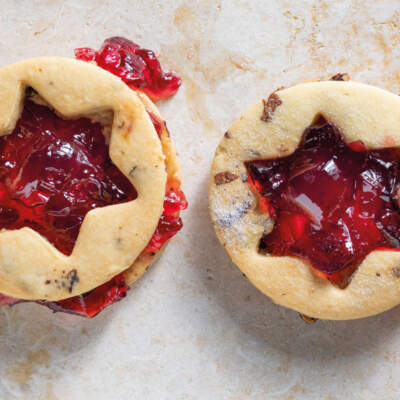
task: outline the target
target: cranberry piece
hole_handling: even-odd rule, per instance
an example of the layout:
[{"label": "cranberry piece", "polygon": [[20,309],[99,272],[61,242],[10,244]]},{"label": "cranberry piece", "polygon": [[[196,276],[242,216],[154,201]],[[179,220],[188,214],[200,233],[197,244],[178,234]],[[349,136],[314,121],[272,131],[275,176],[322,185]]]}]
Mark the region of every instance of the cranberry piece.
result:
[{"label": "cranberry piece", "polygon": [[178,89],[181,84],[181,79],[175,74],[171,72],[164,72],[156,56],[153,51],[142,48],[133,42],[122,37],[112,37],[105,40],[99,51],[87,48],[81,48],[75,49],[75,54],[76,58],[84,61],[96,61],[97,65],[120,77],[128,86],[135,90],[139,89],[144,92],[154,101],[172,96]]},{"label": "cranberry piece", "polygon": [[395,148],[388,148],[377,150],[367,150],[360,141],[346,144],[338,128],[333,124],[321,118],[305,131],[301,143],[295,152],[287,157],[265,160],[256,160],[245,163],[249,174],[249,182],[260,196],[262,209],[269,212],[275,223],[272,231],[262,236],[260,243],[260,250],[276,256],[292,255],[306,259],[321,274],[341,287],[345,287],[349,282],[352,274],[367,255],[377,248],[400,248],[400,217],[398,199],[400,150]]},{"label": "cranberry piece", "polygon": [[35,230],[50,241],[57,249],[67,255],[71,254],[83,220],[87,212],[94,208],[134,200],[138,193],[129,181],[112,162],[108,154],[108,146],[105,142],[101,124],[92,122],[85,118],[74,120],[63,120],[47,107],[37,104],[30,100],[26,100],[22,114],[12,134],[0,137],[0,229],[5,228],[11,230],[29,227]]},{"label": "cranberry piece", "polygon": [[97,287],[88,293],[63,300],[55,302],[46,302],[42,301],[37,303],[47,306],[55,312],[63,312],[80,315],[91,318],[96,315],[109,305],[118,301],[125,297],[129,288],[126,284],[122,274],[119,274],[111,279],[111,280]]}]

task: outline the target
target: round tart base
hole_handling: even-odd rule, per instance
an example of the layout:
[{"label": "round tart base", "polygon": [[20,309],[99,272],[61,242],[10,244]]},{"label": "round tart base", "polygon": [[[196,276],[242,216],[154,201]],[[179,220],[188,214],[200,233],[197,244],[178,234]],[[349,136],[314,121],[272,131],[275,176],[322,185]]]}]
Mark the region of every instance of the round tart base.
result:
[{"label": "round tart base", "polygon": [[269,159],[286,156],[293,153],[298,146],[305,129],[310,126],[318,115],[338,126],[347,142],[362,141],[367,149],[373,149],[400,146],[400,98],[394,94],[372,86],[352,81],[325,81],[300,84],[287,89],[278,90],[267,98],[255,104],[233,123],[216,150],[211,172],[209,191],[210,213],[218,238],[231,259],[254,285],[276,303],[315,318],[338,320],[354,319],[375,315],[400,304],[400,252],[393,250],[376,250],[367,255],[354,274],[350,283],[345,289],[341,289],[314,274],[308,262],[296,257],[285,256],[279,257],[260,254],[258,250],[259,241],[264,231],[273,227],[273,220],[259,208],[257,198],[247,181],[247,173],[244,162],[257,159]]}]

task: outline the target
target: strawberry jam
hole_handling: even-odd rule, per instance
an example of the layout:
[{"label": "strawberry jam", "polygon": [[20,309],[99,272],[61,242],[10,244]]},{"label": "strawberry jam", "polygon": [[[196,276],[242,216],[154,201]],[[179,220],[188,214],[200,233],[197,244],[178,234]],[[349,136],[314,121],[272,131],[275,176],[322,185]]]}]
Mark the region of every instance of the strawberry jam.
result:
[{"label": "strawberry jam", "polygon": [[395,148],[388,148],[377,150],[367,150],[362,142],[345,143],[342,135],[336,126],[321,117],[306,130],[299,146],[294,153],[286,157],[264,160],[255,160],[246,163],[250,183],[260,197],[260,207],[270,214],[275,223],[272,231],[263,235],[259,244],[260,251],[277,256],[296,256],[308,260],[319,276],[323,276],[343,288],[349,283],[352,274],[367,255],[377,248],[400,248],[400,218],[398,196],[400,174],[399,170],[400,150]]},{"label": "strawberry jam", "polygon": [[167,98],[173,95],[178,89],[181,84],[181,79],[175,74],[171,72],[164,72],[154,52],[143,48],[131,41],[122,37],[112,37],[105,40],[99,51],[88,48],[79,48],[75,50],[75,54],[76,58],[84,61],[95,61],[98,66],[110,72],[119,77],[131,88],[135,90],[138,89],[144,92],[154,101]]},{"label": "strawberry jam", "polygon": [[105,142],[101,124],[92,122],[88,119],[65,120],[56,115],[51,109],[27,99],[21,116],[12,134],[0,137],[0,228],[11,230],[27,227],[32,228],[50,241],[55,247],[66,255],[70,255],[78,235],[80,227],[87,212],[95,208],[133,200],[138,196],[134,187],[112,162],[108,154],[108,146]]}]

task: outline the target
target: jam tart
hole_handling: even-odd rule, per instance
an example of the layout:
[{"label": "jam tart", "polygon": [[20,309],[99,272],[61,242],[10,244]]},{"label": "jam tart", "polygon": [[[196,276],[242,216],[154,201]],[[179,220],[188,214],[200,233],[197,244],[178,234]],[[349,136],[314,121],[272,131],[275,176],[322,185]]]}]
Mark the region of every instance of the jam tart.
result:
[{"label": "jam tart", "polygon": [[52,309],[92,317],[109,305],[125,296],[130,284],[137,280],[157,257],[168,241],[183,226],[178,213],[188,205],[180,186],[180,170],[175,150],[165,123],[157,108],[148,96],[155,100],[168,97],[178,90],[181,81],[175,74],[164,72],[153,52],[142,48],[125,38],[115,37],[106,40],[99,52],[86,48],[76,50],[77,60],[59,57],[46,57],[30,59],[0,68],[0,294],[0,304],[13,304],[26,301],[35,301]]},{"label": "jam tart", "polygon": [[210,202],[211,216],[218,238],[232,260],[255,286],[275,302],[311,317],[336,320],[355,319],[380,313],[400,303],[400,212],[399,208],[400,160],[400,97],[381,89],[351,80],[345,75],[339,74],[326,81],[310,82],[278,90],[255,104],[233,123],[225,134],[216,151],[210,178]]}]

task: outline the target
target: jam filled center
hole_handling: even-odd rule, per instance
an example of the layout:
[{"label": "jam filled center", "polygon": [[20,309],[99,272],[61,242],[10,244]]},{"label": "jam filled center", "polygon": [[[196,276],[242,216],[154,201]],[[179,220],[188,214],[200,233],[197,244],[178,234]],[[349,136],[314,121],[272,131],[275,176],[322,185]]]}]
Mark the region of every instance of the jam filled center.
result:
[{"label": "jam filled center", "polygon": [[264,160],[255,160],[246,163],[250,183],[260,196],[260,206],[270,214],[275,223],[272,231],[263,235],[260,242],[260,251],[279,256],[290,255],[306,259],[327,278],[342,287],[347,285],[352,274],[368,253],[379,247],[392,248],[400,248],[400,219],[397,190],[398,192],[400,150],[393,148],[374,150],[367,150],[361,142],[346,144],[338,128],[321,117],[305,131],[301,143],[294,153],[286,157]]},{"label": "jam filled center", "polygon": [[85,215],[92,209],[133,200],[137,197],[137,192],[130,182],[111,161],[102,125],[85,118],[73,120],[64,120],[47,107],[26,99],[22,114],[11,134],[0,137],[0,229],[14,230],[24,227],[30,227],[42,235],[59,250],[67,255],[71,254]]}]

